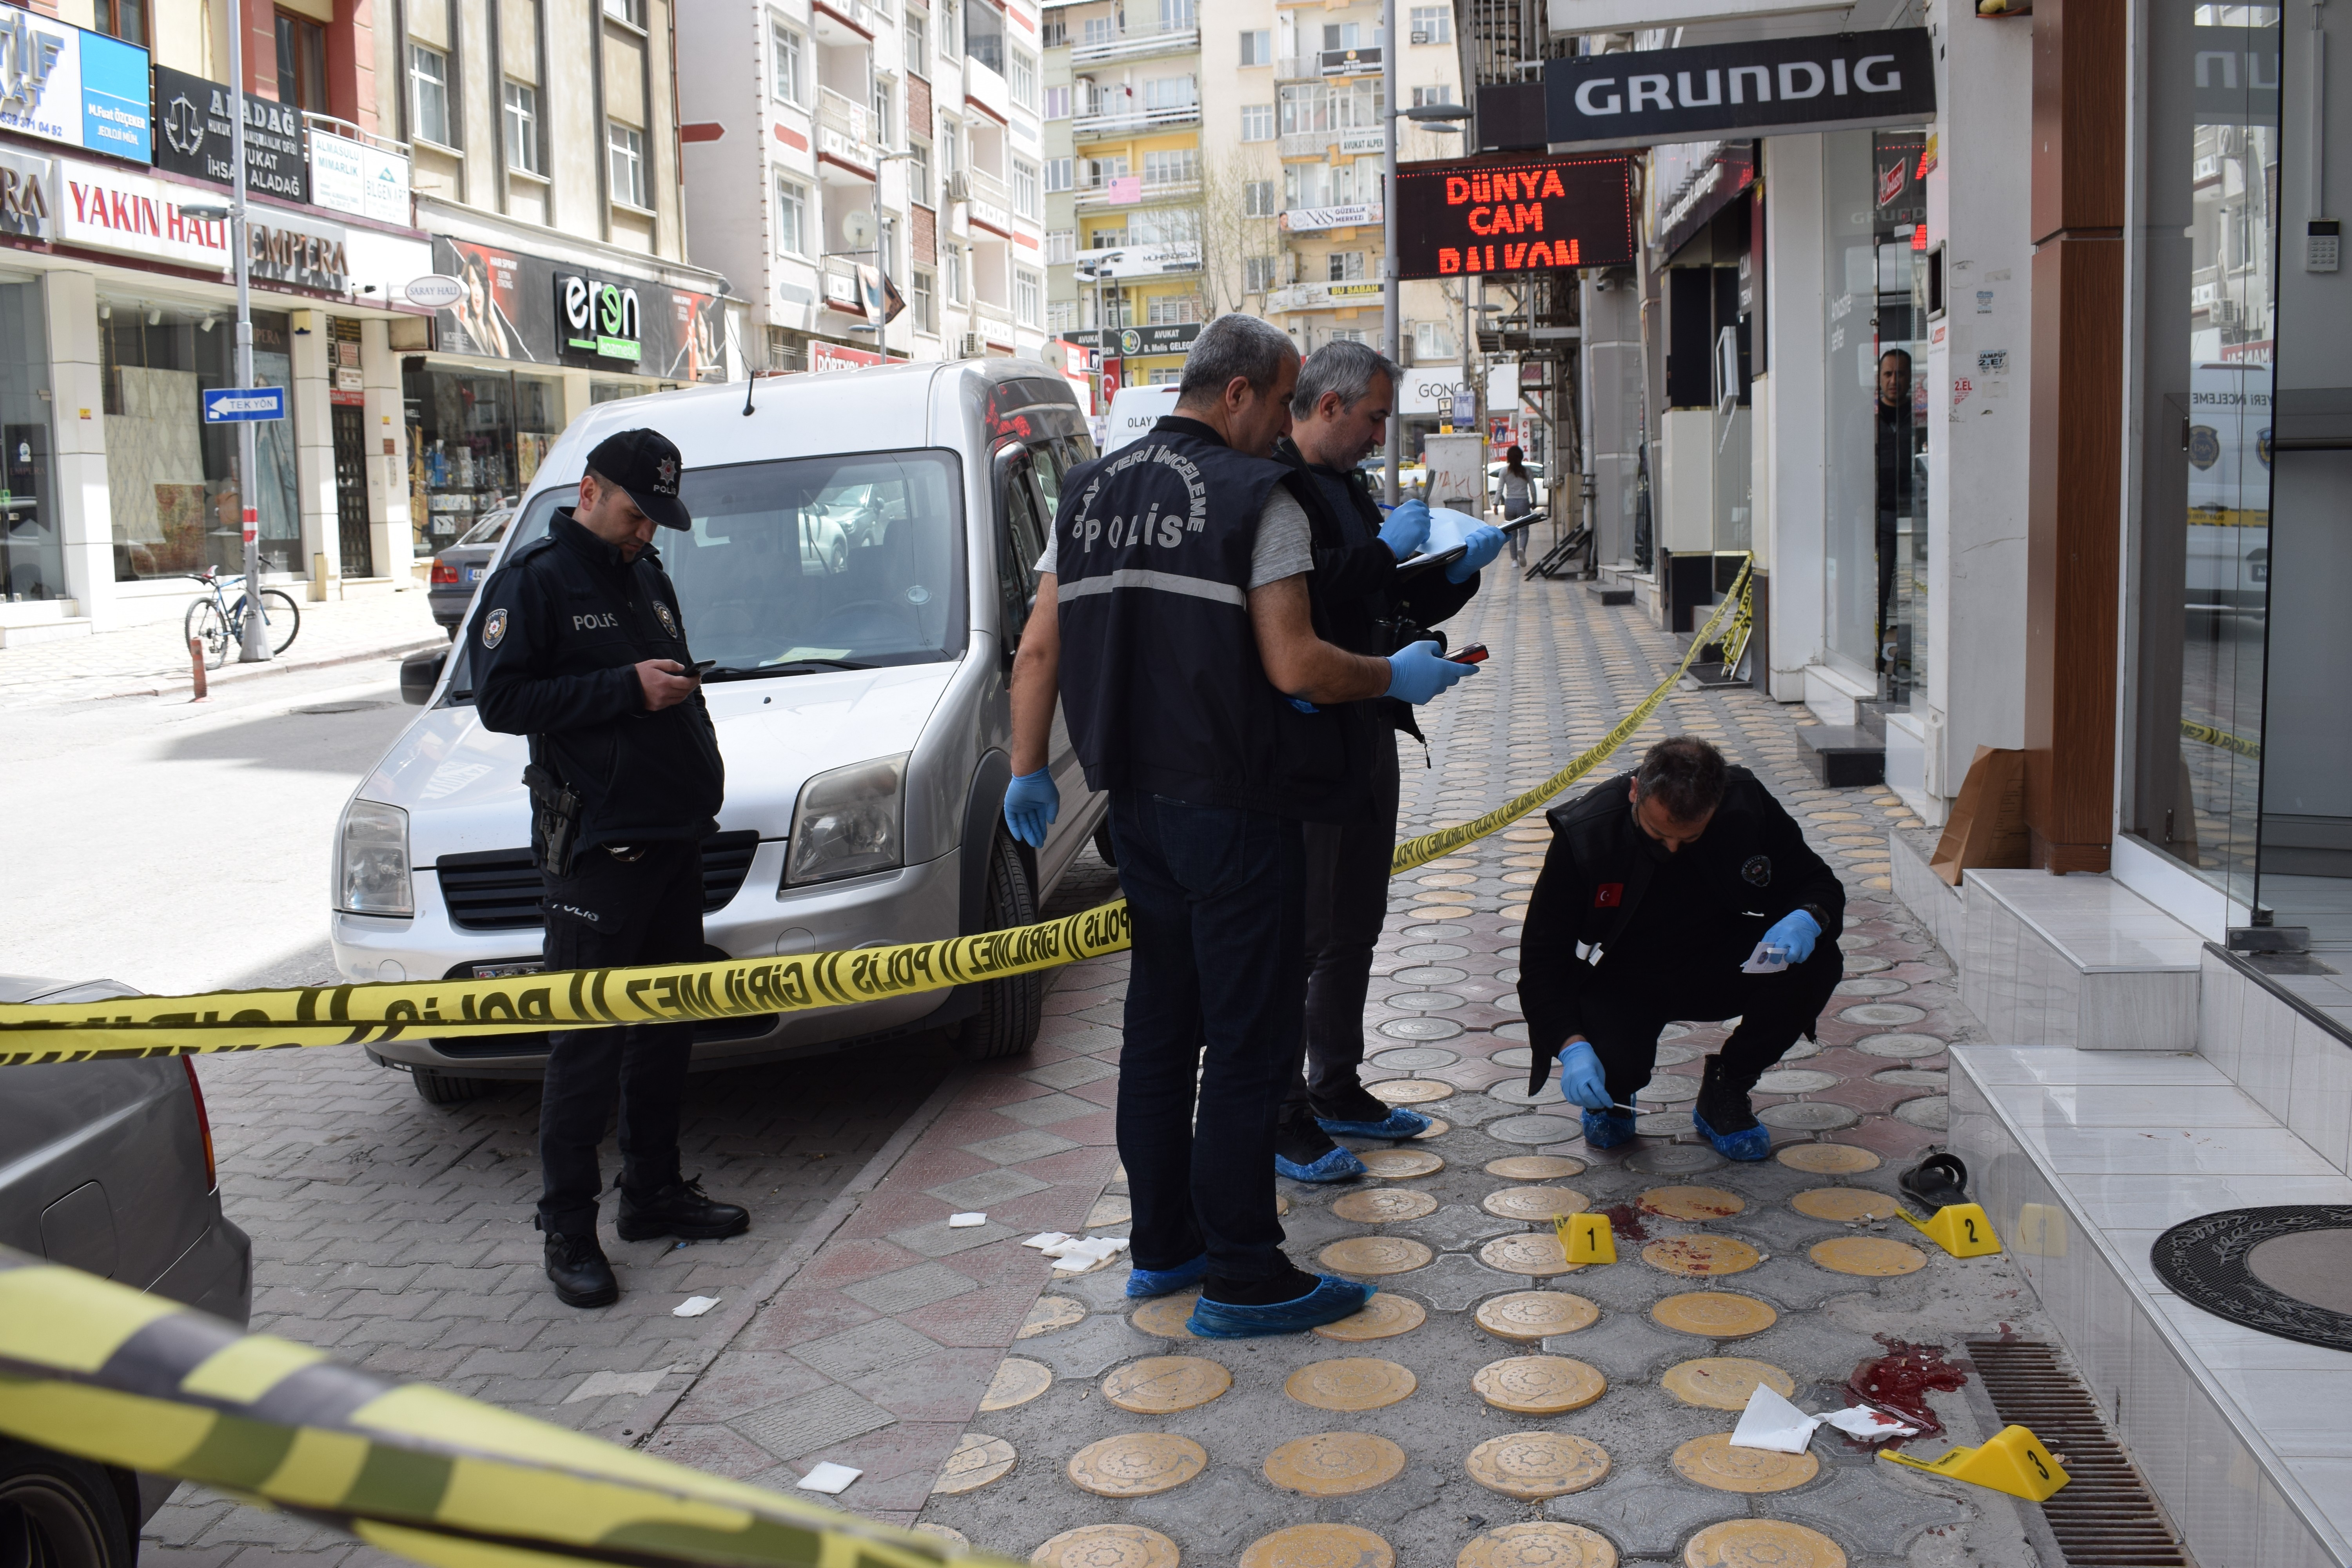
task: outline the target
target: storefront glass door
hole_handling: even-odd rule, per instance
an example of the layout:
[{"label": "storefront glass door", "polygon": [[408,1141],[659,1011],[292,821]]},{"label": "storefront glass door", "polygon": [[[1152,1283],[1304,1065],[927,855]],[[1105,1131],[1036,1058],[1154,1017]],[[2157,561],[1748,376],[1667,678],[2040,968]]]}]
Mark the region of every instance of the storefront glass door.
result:
[{"label": "storefront glass door", "polygon": [[39,286],[33,283],[0,283],[0,467],[5,469],[0,486],[0,592],[9,603],[65,597],[62,546],[51,479],[47,373],[48,358]]}]

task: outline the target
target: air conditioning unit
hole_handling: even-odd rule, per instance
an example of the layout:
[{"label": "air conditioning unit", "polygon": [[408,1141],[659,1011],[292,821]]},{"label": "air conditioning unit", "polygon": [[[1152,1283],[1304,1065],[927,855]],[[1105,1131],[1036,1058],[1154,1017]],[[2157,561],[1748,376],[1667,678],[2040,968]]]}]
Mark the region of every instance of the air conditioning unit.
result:
[{"label": "air conditioning unit", "polygon": [[958,337],[958,357],[966,359],[987,357],[988,349],[984,336],[979,333],[966,332]]},{"label": "air conditioning unit", "polygon": [[971,182],[967,172],[958,171],[946,175],[943,182],[944,199],[950,204],[970,202],[971,196]]},{"label": "air conditioning unit", "polygon": [[1416,30],[1411,33],[1411,41],[1414,46],[1426,45],[1432,41],[1429,33],[1424,30]]}]

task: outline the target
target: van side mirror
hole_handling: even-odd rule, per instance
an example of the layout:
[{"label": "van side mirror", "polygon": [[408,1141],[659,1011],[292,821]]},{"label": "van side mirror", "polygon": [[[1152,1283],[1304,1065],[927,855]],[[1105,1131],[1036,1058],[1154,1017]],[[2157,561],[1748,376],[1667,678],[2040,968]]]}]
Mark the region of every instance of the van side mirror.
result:
[{"label": "van side mirror", "polygon": [[442,647],[410,655],[403,659],[400,668],[400,686],[403,701],[412,705],[424,705],[429,702],[449,656],[449,648]]}]

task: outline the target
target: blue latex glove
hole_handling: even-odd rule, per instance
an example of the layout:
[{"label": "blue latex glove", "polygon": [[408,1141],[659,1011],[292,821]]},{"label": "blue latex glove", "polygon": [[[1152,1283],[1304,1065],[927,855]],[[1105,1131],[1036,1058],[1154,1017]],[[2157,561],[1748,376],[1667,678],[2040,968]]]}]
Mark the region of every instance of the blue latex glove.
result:
[{"label": "blue latex glove", "polygon": [[1317,706],[1302,698],[1292,696],[1286,699],[1295,710],[1304,714],[1313,714],[1319,711]]},{"label": "blue latex glove", "polygon": [[1416,705],[1425,703],[1475,670],[1476,666],[1457,663],[1442,657],[1436,640],[1414,642],[1388,658],[1392,676],[1385,695]]},{"label": "blue latex glove", "polygon": [[1821,931],[1818,922],[1805,910],[1798,910],[1784,917],[1769,930],[1762,938],[1764,945],[1782,951],[1790,963],[1801,963],[1810,958]]},{"label": "blue latex glove", "polygon": [[1566,1046],[1560,1058],[1560,1087],[1564,1099],[1587,1110],[1606,1112],[1612,1103],[1601,1065],[1590,1043],[1579,1041]]},{"label": "blue latex glove", "polygon": [[1425,503],[1417,499],[1401,502],[1391,513],[1379,531],[1379,539],[1401,562],[1421,551],[1428,537],[1431,524],[1430,512]]},{"label": "blue latex glove", "polygon": [[1446,568],[1445,576],[1450,583],[1459,584],[1495,559],[1506,543],[1506,536],[1500,529],[1486,524],[1473,530],[1465,538],[1463,557]]},{"label": "blue latex glove", "polygon": [[1041,847],[1047,829],[1058,816],[1059,797],[1048,769],[1042,768],[1033,773],[1013,777],[1008,784],[1003,808],[1005,818],[1015,837],[1033,847]]}]

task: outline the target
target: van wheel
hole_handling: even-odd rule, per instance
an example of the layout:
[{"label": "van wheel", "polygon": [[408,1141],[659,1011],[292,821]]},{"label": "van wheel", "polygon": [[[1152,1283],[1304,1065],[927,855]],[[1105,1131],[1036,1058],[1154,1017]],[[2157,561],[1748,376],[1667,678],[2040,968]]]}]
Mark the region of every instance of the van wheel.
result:
[{"label": "van wheel", "polygon": [[1097,853],[1105,864],[1116,869],[1118,863],[1115,843],[1108,817],[1107,814],[1093,833],[1092,842]]},{"label": "van wheel", "polygon": [[106,1471],[92,1463],[24,1444],[0,1441],[0,1561],[54,1568],[134,1568],[138,1539],[125,1511],[122,1495]]},{"label": "van wheel", "polygon": [[[990,1060],[1026,1054],[1039,1031],[1045,974],[1033,973],[982,984],[979,988],[979,1012],[962,1024],[956,1044],[959,1053],[970,1060]],[[1035,899],[1024,864],[1009,838],[1000,834],[991,843],[985,931],[1005,930],[1034,923],[1037,918]]]},{"label": "van wheel", "polygon": [[427,1103],[437,1106],[451,1105],[467,1101],[487,1091],[489,1083],[483,1079],[458,1075],[437,1069],[415,1067],[410,1073],[416,1094]]}]

